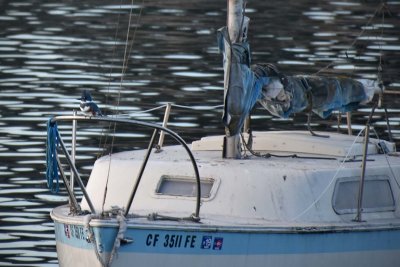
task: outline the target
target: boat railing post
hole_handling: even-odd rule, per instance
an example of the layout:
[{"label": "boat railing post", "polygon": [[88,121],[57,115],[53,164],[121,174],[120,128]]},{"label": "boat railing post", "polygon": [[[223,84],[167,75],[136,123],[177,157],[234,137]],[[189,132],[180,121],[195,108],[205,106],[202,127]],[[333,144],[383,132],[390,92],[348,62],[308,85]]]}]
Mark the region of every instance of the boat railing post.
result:
[{"label": "boat railing post", "polygon": [[147,151],[144,159],[138,173],[134,186],[126,206],[126,208],[124,216],[127,216],[128,214],[134,198],[136,194],[138,188],[145,169],[149,159],[157,135],[159,131],[158,129],[153,130],[153,134],[149,143]]},{"label": "boat railing post", "polygon": [[367,160],[369,137],[371,122],[374,113],[377,106],[376,102],[369,115],[366,125],[365,130],[364,141],[364,145],[362,163],[362,169],[359,186],[357,213],[356,217],[354,220],[358,222],[362,222],[362,214],[363,194],[365,183],[365,175]]},{"label": "boat railing post", "polygon": [[[72,120],[72,130],[71,157],[72,164],[76,165],[75,164],[76,152],[76,136],[77,122],[76,120]],[[71,169],[70,174],[70,190],[72,194],[73,197],[74,193],[74,173]],[[73,116],[75,117],[77,114],[76,110],[73,111]],[[72,200],[70,198],[70,205]]]},{"label": "boat railing post", "polygon": [[[163,122],[162,126],[166,128],[167,128],[167,126],[171,109],[171,103],[167,103],[164,116]],[[163,131],[160,132],[159,140],[158,144],[157,151],[160,151],[163,145],[164,140],[165,136],[165,132]]]},{"label": "boat railing post", "polygon": [[77,181],[82,192],[89,206],[90,210],[92,214],[95,214],[95,210],[93,205],[83,183],[83,182],[74,164],[72,164],[72,160],[64,143],[62,139],[60,134],[58,133],[59,142],[64,153],[66,159],[71,169],[74,173],[74,177]]},{"label": "boat railing post", "polygon": [[251,119],[250,115],[248,116],[247,116],[244,122],[243,131],[243,133],[249,133],[250,131],[251,123]]},{"label": "boat railing post", "polygon": [[67,192],[69,196],[70,206],[70,210],[72,214],[79,214],[81,211],[81,209],[79,205],[77,200],[72,191],[68,180],[63,170],[62,165],[58,156],[56,157],[59,171],[65,185]]},{"label": "boat railing post", "polygon": [[351,112],[349,111],[350,112],[346,112],[346,116],[347,124],[348,135],[352,135],[352,125],[351,116]]},{"label": "boat railing post", "polygon": [[368,122],[365,129],[364,147],[363,151],[362,166],[362,170],[359,184],[357,208],[357,214],[355,220],[355,221],[360,222],[362,221],[362,212],[363,206],[362,208],[363,202],[363,195],[365,180],[366,163],[367,161],[368,147],[369,139],[370,125]]}]

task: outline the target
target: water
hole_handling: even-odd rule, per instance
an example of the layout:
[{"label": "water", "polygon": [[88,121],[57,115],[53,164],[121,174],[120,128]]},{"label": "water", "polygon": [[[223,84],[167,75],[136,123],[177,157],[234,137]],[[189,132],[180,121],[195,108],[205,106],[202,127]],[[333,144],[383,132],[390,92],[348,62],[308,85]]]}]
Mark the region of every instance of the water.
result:
[{"label": "water", "polygon": [[[83,88],[93,89],[93,95],[105,114],[131,114],[127,116],[148,121],[162,121],[162,109],[145,114],[137,112],[163,105],[167,102],[194,107],[202,110],[173,109],[170,125],[189,142],[204,135],[223,133],[220,109],[204,110],[204,107],[221,105],[223,93],[223,76],[220,57],[216,45],[216,30],[225,24],[226,1],[197,0],[193,1],[136,1],[132,13],[129,37],[135,37],[130,50],[128,66],[124,71],[123,62],[129,15],[129,1],[59,1],[43,0],[19,1],[3,0],[0,6],[0,146],[0,266],[57,266],[53,228],[49,213],[52,208],[66,202],[65,193],[54,195],[48,192],[44,178],[46,119],[53,114],[71,114],[78,104],[77,99]],[[289,74],[303,73],[310,74],[317,72],[332,62],[339,62],[323,73],[376,79],[380,60],[382,64],[382,78],[390,92],[384,96],[384,104],[388,109],[394,139],[400,144],[400,115],[399,102],[400,80],[398,73],[400,66],[400,2],[387,1],[390,13],[378,13],[372,18],[381,1],[376,0],[360,1],[320,1],[298,0],[282,5],[281,1],[249,1],[247,13],[252,19],[249,36],[252,47],[254,63],[269,62],[277,63],[283,72]],[[78,167],[86,179],[94,159],[108,149],[101,134],[108,131],[106,124],[96,127],[82,126],[78,138]],[[306,115],[300,114],[289,120],[276,119],[261,109],[254,111],[253,124],[255,129],[305,129]],[[142,147],[150,133],[129,129],[118,129],[122,132],[115,141],[116,148],[134,137],[135,141],[129,141],[129,147]],[[371,109],[370,105],[353,113],[353,129],[356,134],[365,123]],[[383,109],[378,109],[373,118],[373,125],[382,137],[388,137]],[[314,116],[313,129],[337,131],[337,117],[333,116],[323,123]],[[60,131],[70,139],[70,125],[60,125]],[[121,74],[126,71],[121,85]]]}]

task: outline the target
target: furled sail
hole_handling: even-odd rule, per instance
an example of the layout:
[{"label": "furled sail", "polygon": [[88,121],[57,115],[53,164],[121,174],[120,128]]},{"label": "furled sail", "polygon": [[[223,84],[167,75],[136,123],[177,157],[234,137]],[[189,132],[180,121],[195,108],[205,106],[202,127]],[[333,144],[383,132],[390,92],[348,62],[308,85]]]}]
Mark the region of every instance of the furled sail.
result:
[{"label": "furled sail", "polygon": [[364,79],[358,80],[344,77],[310,76],[305,75],[287,76],[283,74],[272,64],[259,64],[251,66],[250,46],[246,40],[231,44],[227,28],[223,27],[218,32],[218,42],[219,48],[223,55],[224,79],[224,104],[223,123],[229,130],[229,135],[235,135],[239,133],[246,118],[257,101],[273,115],[286,118],[292,114],[306,110],[311,110],[323,118],[329,116],[335,109],[343,112],[350,111],[362,104],[366,103],[371,100],[375,92],[380,90],[378,82]]},{"label": "furled sail", "polygon": [[229,135],[236,135],[240,130],[247,115],[253,107],[258,99],[263,85],[268,84],[269,78],[266,76],[262,76],[258,77],[250,68],[251,58],[249,45],[247,41],[232,43],[230,41],[228,30],[224,27],[218,31],[218,38],[219,48],[223,55],[224,77],[224,88],[225,86],[223,123],[229,130]]}]

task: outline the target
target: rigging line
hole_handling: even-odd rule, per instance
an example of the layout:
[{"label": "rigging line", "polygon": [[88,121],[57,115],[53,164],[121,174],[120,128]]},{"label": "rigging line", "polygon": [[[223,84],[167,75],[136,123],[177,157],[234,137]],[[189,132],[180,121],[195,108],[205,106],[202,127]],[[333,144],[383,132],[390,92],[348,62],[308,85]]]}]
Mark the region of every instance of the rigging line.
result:
[{"label": "rigging line", "polygon": [[[382,10],[381,34],[381,36],[379,44],[380,51],[379,52],[379,64],[377,70],[377,77],[379,85],[380,90],[379,94],[378,105],[380,108],[382,105],[383,100],[384,86],[382,80],[382,74],[383,70],[382,63],[382,58],[383,52],[382,47],[382,43],[384,31],[385,15],[385,11],[389,12],[389,16],[390,15],[390,11],[389,11],[385,0],[381,0],[381,2],[385,10]],[[386,123],[388,131],[389,141],[393,142],[389,118],[388,115],[387,108],[383,107],[384,110]],[[396,182],[397,184],[397,179]]]},{"label": "rigging line", "polygon": [[132,114],[134,114],[146,113],[156,110],[161,109],[167,106],[168,105],[163,105],[153,108],[141,111],[138,111]]},{"label": "rigging line", "polygon": [[[118,13],[114,38],[114,44],[112,52],[112,62],[115,62],[116,57],[117,45],[117,41],[119,30],[120,21],[121,17],[121,13],[119,11]],[[106,132],[103,145],[101,145],[104,131],[103,128],[100,136],[99,147],[99,151],[101,146],[103,147],[102,150],[103,151],[102,156],[103,156],[106,149],[105,149],[107,145],[109,133],[110,133],[112,123],[108,123],[108,129]],[[109,74],[108,81],[107,91],[105,103],[108,105],[109,103],[110,87],[112,79],[112,75],[114,66],[113,64],[110,64]],[[120,6],[122,6],[122,0],[120,0]]]},{"label": "rigging line", "polygon": [[206,107],[196,107],[181,105],[175,104],[171,104],[171,106],[181,108],[195,110],[211,110],[221,108],[225,105],[218,105]]},{"label": "rigging line", "polygon": [[[117,114],[119,108],[120,102],[122,83],[123,81],[128,59],[127,58],[127,50],[129,38],[130,29],[132,14],[134,4],[134,0],[131,0],[131,6],[129,16],[128,27],[127,31],[125,47],[121,78],[118,93],[117,103],[114,109],[115,114]],[[112,137],[110,151],[109,162],[109,166],[108,166],[106,183],[104,191],[102,206],[102,213],[104,213],[104,208],[108,189],[108,185],[111,167],[111,158],[115,141],[116,123],[114,123],[113,129],[113,133],[114,133]],[[140,15],[143,8],[143,4],[140,8]]]},{"label": "rigging line", "polygon": [[[204,111],[205,110],[211,110],[218,109],[223,107],[223,105],[219,105],[202,107],[196,107],[181,105],[175,104],[171,104],[171,106],[179,108],[194,110]],[[162,105],[160,106],[159,106],[145,110],[133,112],[131,113],[119,113],[118,116],[133,116],[137,114],[139,114],[137,115],[147,113],[160,109],[164,108],[168,105]]]},{"label": "rigging line", "polygon": [[[122,69],[122,73],[120,80],[120,84],[118,92],[117,103],[114,109],[115,113],[116,114],[117,114],[120,103],[121,94],[122,84],[126,70],[128,61],[127,54],[129,39],[130,29],[132,16],[134,3],[134,0],[131,0],[131,6],[129,16],[128,26],[127,31],[126,38],[124,55]],[[113,130],[114,134],[112,138],[111,151],[112,152],[113,147],[114,143],[116,127],[116,123],[114,123],[114,126]],[[140,8],[140,14],[139,12],[140,16],[143,8],[143,4]],[[134,39],[132,39],[133,43]]]},{"label": "rigging line", "polygon": [[[131,43],[130,46],[128,56],[128,62],[132,51],[132,50],[135,38],[136,38],[136,34],[140,20],[142,16],[142,12],[144,4],[144,1],[146,0],[142,0],[141,8],[140,8],[138,16],[136,23],[137,26],[134,29],[134,30]],[[127,64],[126,67],[127,69]],[[125,75],[125,72],[124,73]]]},{"label": "rigging line", "polygon": [[[178,108],[188,109],[192,110],[201,111],[208,111],[218,109],[223,107],[223,105],[210,106],[204,107],[194,107],[182,105],[175,104],[171,104],[171,106]],[[133,116],[142,114],[149,113],[153,111],[161,109],[166,107],[168,105],[163,105],[149,109],[135,112],[129,113],[119,113],[118,116]]]},{"label": "rigging line", "polygon": [[[142,0],[142,4],[140,8],[137,21],[136,26],[133,33],[132,39],[129,41],[130,30],[132,21],[132,16],[133,10],[134,0],[131,1],[131,6],[129,16],[127,32],[126,37],[124,55],[122,68],[121,73],[120,84],[118,92],[117,104],[115,109],[114,109],[117,114],[120,103],[120,101],[122,85],[124,79],[128,64],[130,55],[136,35],[136,31],[141,17],[143,8],[144,0]],[[132,43],[129,47],[130,42]]]},{"label": "rigging line", "polygon": [[[131,8],[130,8],[128,24],[126,37],[125,44],[124,55],[122,65],[120,83],[118,92],[117,103],[114,109],[115,113],[115,115],[118,111],[118,110],[120,103],[122,85],[127,68],[128,62],[129,61],[128,54],[129,38],[131,25],[132,19],[133,8],[134,4],[134,0],[131,0]],[[140,8],[139,18],[141,16],[143,5]],[[133,42],[135,37],[136,36],[133,36],[132,41]],[[135,30],[135,32],[137,27],[136,25]]]},{"label": "rigging line", "polygon": [[[381,39],[379,43],[379,49],[380,47],[379,56],[379,63],[377,71],[378,71],[377,77],[379,82],[381,83],[382,79],[382,43],[384,31],[385,13],[386,12],[382,9],[385,8],[386,10],[386,5],[383,0],[381,1],[383,8],[381,9],[382,13],[381,31]],[[381,91],[383,91],[382,89],[381,87]]]},{"label": "rigging line", "polygon": [[129,39],[131,22],[132,18],[133,8],[134,0],[131,0],[131,6],[129,16],[127,31],[126,36],[125,46],[123,62],[121,73],[122,74],[120,79],[121,85],[120,83],[120,87],[121,89],[123,78],[124,80],[124,75],[126,71],[128,63],[128,57],[127,59],[128,49]]},{"label": "rigging line", "polygon": [[126,116],[134,116],[136,114],[142,114],[147,113],[160,109],[164,108],[168,105],[163,105],[161,106],[160,106],[153,108],[141,111],[139,111],[131,113],[121,113],[117,115]]},{"label": "rigging line", "polygon": [[[374,14],[373,14],[365,25],[361,27],[362,29],[359,34],[355,37],[353,41],[348,47],[345,51],[346,56],[348,51],[351,47],[352,47],[357,43],[359,38],[363,35],[367,28],[366,26],[370,25],[373,20],[378,12],[380,12],[384,7],[385,6],[381,3],[379,7],[374,11]],[[313,74],[314,75],[316,75],[323,71],[338,63],[338,60],[335,60],[333,61]]]},{"label": "rigging line", "polygon": [[323,195],[325,194],[336,179],[336,178],[340,171],[343,167],[352,150],[354,145],[362,133],[365,129],[364,127],[363,129],[361,129],[357,136],[356,136],[347,153],[344,159],[341,163],[339,167],[337,168],[336,172],[328,184],[325,188],[315,200],[304,210],[296,216],[293,218],[289,220],[291,221],[295,221],[306,213],[318,202],[319,202]]},{"label": "rigging line", "polygon": [[389,161],[386,152],[385,155],[384,153],[385,157],[387,163],[389,167],[389,169],[399,189],[400,189],[400,185],[398,180],[397,179],[396,175],[395,175],[391,165]]},{"label": "rigging line", "polygon": [[[389,169],[393,178],[395,181],[399,189],[400,189],[400,184],[397,179],[395,174],[389,161],[388,156],[385,149],[383,148],[382,147],[382,151],[385,157],[387,163],[389,167]],[[378,141],[378,145],[381,141],[380,138],[377,132],[373,127],[372,130],[374,133]]]}]

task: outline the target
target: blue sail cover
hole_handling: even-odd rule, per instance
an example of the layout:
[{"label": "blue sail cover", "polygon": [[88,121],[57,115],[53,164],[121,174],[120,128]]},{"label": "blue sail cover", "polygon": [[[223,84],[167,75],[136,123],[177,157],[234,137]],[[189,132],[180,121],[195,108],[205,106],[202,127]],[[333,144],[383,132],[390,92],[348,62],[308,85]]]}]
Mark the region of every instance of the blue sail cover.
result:
[{"label": "blue sail cover", "polygon": [[[343,77],[303,76],[292,76],[284,77],[280,88],[278,84],[279,93],[277,97],[268,97],[268,92],[273,89],[277,91],[276,82],[274,88],[269,84],[264,85],[262,94],[257,101],[272,114],[283,118],[287,118],[292,114],[306,110],[311,110],[322,118],[326,118],[335,110],[343,112],[351,111],[356,108],[362,103],[369,101],[372,97],[374,92],[378,88],[367,88],[361,81]],[[270,80],[276,79],[273,75]],[[371,84],[377,87],[376,83]]]},{"label": "blue sail cover", "polygon": [[218,42],[219,48],[223,55],[224,79],[224,102],[223,123],[228,129],[231,136],[240,133],[245,119],[257,101],[273,115],[286,118],[293,114],[306,110],[311,110],[324,119],[336,110],[343,112],[350,111],[362,104],[371,100],[375,91],[380,90],[376,81],[358,80],[340,77],[312,76],[301,75],[291,76],[285,76],[272,64],[258,64],[250,67],[251,60],[249,42],[231,43],[227,28],[223,27],[218,32]]},{"label": "blue sail cover", "polygon": [[220,50],[223,54],[224,80],[224,110],[222,119],[224,124],[229,130],[229,135],[235,135],[239,133],[245,119],[255,104],[260,95],[263,84],[268,84],[268,77],[259,77],[251,70],[250,65],[251,58],[250,55],[250,48],[248,42],[234,43],[230,42],[229,34],[227,28],[224,27],[218,31],[218,42]]}]

